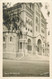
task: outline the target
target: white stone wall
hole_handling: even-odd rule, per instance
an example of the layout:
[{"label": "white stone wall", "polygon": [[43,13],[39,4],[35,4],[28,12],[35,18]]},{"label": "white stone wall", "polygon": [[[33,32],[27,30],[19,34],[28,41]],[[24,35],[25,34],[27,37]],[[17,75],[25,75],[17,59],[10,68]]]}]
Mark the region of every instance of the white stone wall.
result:
[{"label": "white stone wall", "polygon": [[[3,50],[4,54],[4,58],[15,58],[17,56],[18,50],[18,37],[16,33],[6,33],[6,41],[5,39],[6,48],[4,52]],[[10,42],[10,37],[12,37],[11,41]],[[3,49],[4,49],[4,48],[3,47]]]}]

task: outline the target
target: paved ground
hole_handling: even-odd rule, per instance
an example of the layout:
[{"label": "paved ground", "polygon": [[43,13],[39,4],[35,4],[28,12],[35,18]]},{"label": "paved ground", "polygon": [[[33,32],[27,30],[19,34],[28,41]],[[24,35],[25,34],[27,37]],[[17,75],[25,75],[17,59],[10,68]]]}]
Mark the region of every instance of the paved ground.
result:
[{"label": "paved ground", "polygon": [[18,60],[20,61],[14,60],[2,60],[4,61],[3,64],[3,76],[13,76],[11,77],[16,76],[14,77],[18,76],[22,76],[23,78],[23,76],[27,77],[30,76],[39,77],[40,76],[44,77],[45,76],[46,77],[47,76],[48,78],[49,74],[49,61],[40,61],[36,60],[32,61],[22,61]]}]

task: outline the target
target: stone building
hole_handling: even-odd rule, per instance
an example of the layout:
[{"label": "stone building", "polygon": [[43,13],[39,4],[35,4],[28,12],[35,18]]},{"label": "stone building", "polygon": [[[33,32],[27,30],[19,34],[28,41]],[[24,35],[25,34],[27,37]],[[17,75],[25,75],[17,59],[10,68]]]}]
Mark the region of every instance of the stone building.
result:
[{"label": "stone building", "polygon": [[[41,11],[42,4],[40,3],[18,3],[16,4],[12,7],[6,9],[6,10],[10,17],[11,23],[7,24],[7,23],[3,23],[3,57],[6,58],[15,58],[28,55],[42,55],[40,56],[44,55],[48,56],[50,54],[46,51],[47,49],[48,48],[46,44],[47,44],[47,23],[45,18],[42,12]],[[10,30],[8,30],[8,28],[10,25]],[[4,20],[2,21],[4,22]],[[15,19],[15,23],[14,21]],[[4,16],[4,13],[3,14]]]}]

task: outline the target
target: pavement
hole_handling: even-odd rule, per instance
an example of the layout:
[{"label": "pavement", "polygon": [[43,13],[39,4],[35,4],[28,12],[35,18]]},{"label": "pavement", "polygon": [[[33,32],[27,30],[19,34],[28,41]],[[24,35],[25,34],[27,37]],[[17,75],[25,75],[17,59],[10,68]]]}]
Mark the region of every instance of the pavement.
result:
[{"label": "pavement", "polygon": [[42,56],[36,55],[32,56],[34,55],[30,55],[28,56],[23,56],[19,58],[19,57],[15,59],[4,59],[4,61],[7,61],[12,62],[10,61],[14,62],[12,61],[17,62],[22,62],[33,63],[38,61],[38,63],[40,63],[45,62],[43,63],[49,62],[49,57],[47,56]]},{"label": "pavement", "polygon": [[3,65],[3,76],[6,77],[14,77],[12,76],[16,77],[20,76],[18,77],[30,77],[28,76],[35,77],[46,77],[44,76],[48,77],[49,75],[49,62],[43,62],[45,61],[39,62],[41,61],[36,60],[32,62],[33,61],[28,62],[30,61],[23,61],[9,60],[4,60]]},{"label": "pavement", "polygon": [[36,55],[38,56],[34,56],[30,55],[32,56],[25,56],[18,59],[13,60],[15,59],[11,60],[13,59],[9,60],[10,59],[3,59],[3,75],[4,77],[8,76],[6,77],[11,76],[15,76],[16,77],[18,76],[21,77],[19,76],[24,77],[32,76],[39,77],[49,77],[49,57],[44,56],[40,56]]},{"label": "pavement", "polygon": [[49,62],[50,58],[47,56],[35,55],[30,55],[26,56],[26,55],[19,58],[16,58],[15,60],[23,62],[23,61],[27,62],[40,61]]}]

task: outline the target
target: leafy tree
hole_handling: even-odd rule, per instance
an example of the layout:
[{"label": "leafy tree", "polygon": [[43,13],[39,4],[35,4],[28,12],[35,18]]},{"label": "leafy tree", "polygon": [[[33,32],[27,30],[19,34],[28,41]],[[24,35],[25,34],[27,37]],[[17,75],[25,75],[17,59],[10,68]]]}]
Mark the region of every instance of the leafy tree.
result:
[{"label": "leafy tree", "polygon": [[[17,12],[18,18],[13,12],[13,16],[11,16],[8,12],[8,8],[5,8],[5,3],[3,6],[3,24],[5,24],[8,29],[9,32],[11,30],[12,32],[15,28],[15,30],[19,30],[19,33],[17,34],[22,35],[21,26],[23,25],[20,23],[23,23],[22,19],[19,18],[20,14],[18,13]],[[22,20],[21,21],[21,22],[18,21]],[[19,22],[19,26],[18,24]],[[12,27],[11,26],[12,23]],[[12,28],[12,30],[10,29]],[[7,7],[7,6],[6,5],[6,7]]]}]

